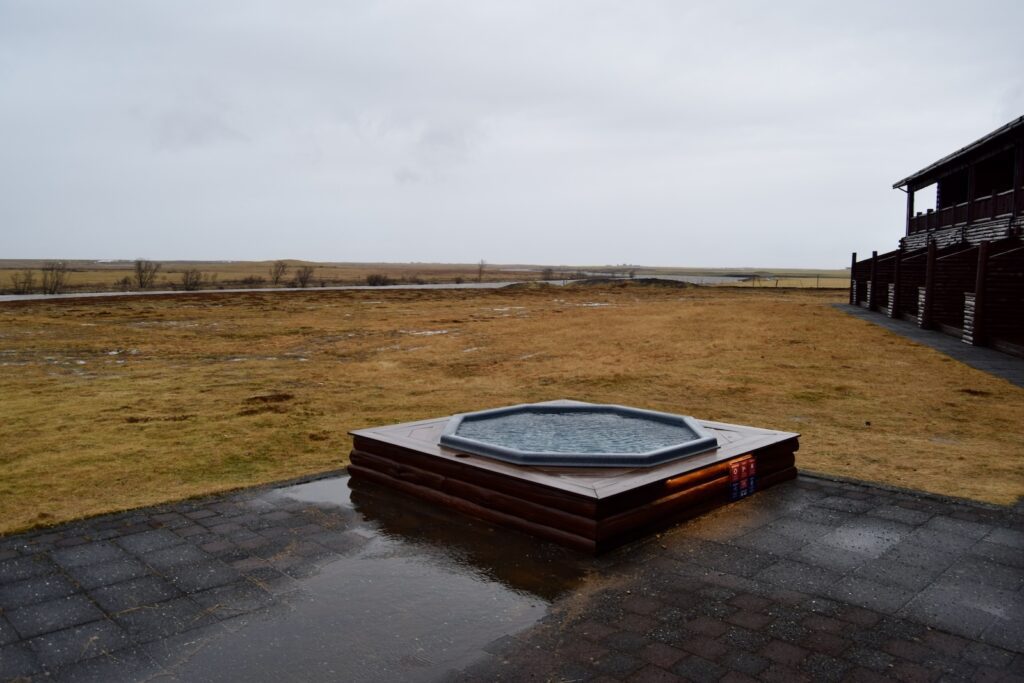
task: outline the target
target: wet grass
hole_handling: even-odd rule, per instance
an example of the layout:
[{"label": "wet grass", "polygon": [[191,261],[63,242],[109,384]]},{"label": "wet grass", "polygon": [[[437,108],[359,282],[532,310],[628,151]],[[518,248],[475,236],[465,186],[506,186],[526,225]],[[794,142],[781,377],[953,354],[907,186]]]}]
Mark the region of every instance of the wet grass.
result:
[{"label": "wet grass", "polygon": [[1024,409],[1024,391],[831,308],[841,294],[812,291],[612,286],[565,289],[523,288],[512,291],[380,291],[234,295],[208,294],[170,298],[0,304],[0,532],[343,467],[351,443],[346,430],[519,402],[564,398],[619,403],[803,433],[797,464],[807,469],[1006,504],[1024,494],[1024,449],[1019,419]]}]

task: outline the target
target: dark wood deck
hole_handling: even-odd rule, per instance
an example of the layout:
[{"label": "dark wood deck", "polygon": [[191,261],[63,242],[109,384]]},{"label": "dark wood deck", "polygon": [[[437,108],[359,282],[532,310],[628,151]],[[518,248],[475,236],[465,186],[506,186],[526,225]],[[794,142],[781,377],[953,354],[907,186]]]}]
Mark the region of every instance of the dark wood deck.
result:
[{"label": "dark wood deck", "polygon": [[715,422],[699,421],[718,436],[719,449],[649,468],[588,468],[522,467],[483,457],[463,454],[439,446],[439,438],[449,417],[440,418],[355,431],[349,469],[352,478],[371,480],[485,520],[510,527],[589,552],[601,552],[668,525],[699,514],[766,487],[796,476],[794,454],[798,447],[798,434]]}]

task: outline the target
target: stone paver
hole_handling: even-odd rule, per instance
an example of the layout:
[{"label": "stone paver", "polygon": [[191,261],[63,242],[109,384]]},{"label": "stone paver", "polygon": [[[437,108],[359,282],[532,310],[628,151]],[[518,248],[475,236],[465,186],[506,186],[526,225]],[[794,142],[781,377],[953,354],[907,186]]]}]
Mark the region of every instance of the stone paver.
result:
[{"label": "stone paver", "polygon": [[[738,506],[723,509],[619,553],[600,586],[567,598],[539,625],[517,636],[457,676],[461,681],[522,680],[536,670],[535,660],[571,663],[574,680],[1024,680],[1024,604],[1022,558],[986,545],[994,538],[1003,539],[1002,549],[1022,551],[1020,512],[803,476],[791,485],[766,491]],[[608,671],[617,654],[638,658],[645,666],[635,672]],[[644,612],[655,616],[636,630],[635,597],[643,596]],[[601,649],[580,649],[577,644],[596,635]],[[755,537],[784,541],[778,544],[752,541]],[[829,517],[835,509],[848,514]]]},{"label": "stone paver", "polygon": [[[652,681],[693,680],[1024,680],[1024,523],[1018,510],[804,476],[597,559],[471,521],[370,486],[369,493],[384,503],[349,502],[347,478],[340,476],[306,485],[299,499],[284,495],[293,489],[259,489],[72,523],[54,529],[0,538],[0,680],[189,680],[191,666],[256,657],[262,643],[275,659],[303,657],[327,668],[309,671],[305,679],[589,680]],[[462,616],[438,614],[440,645],[422,653],[412,647],[425,633],[403,633],[401,624],[424,608],[418,599],[394,605],[394,589],[415,579],[429,565],[431,591],[441,576],[461,573],[486,591],[514,590],[491,635],[455,631]],[[292,632],[306,621],[313,634],[336,604],[352,605],[366,630],[395,635],[370,637],[371,656],[353,669],[346,647],[357,635],[324,633],[310,643]],[[385,556],[391,579],[364,563]],[[442,597],[454,608],[469,599],[458,592]],[[538,602],[548,607],[536,617],[520,617]],[[231,663],[209,678],[231,680]]]}]

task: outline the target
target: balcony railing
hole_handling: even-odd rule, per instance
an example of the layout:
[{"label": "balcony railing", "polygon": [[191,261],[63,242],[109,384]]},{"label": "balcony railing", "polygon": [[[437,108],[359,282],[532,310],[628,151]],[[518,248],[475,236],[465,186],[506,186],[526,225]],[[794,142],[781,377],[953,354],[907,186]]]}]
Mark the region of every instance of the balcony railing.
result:
[{"label": "balcony railing", "polygon": [[930,231],[953,226],[967,224],[969,220],[975,222],[982,220],[987,220],[1011,214],[1014,208],[1014,192],[1013,189],[976,198],[973,202],[964,202],[911,217],[909,229],[911,234],[926,231]]}]

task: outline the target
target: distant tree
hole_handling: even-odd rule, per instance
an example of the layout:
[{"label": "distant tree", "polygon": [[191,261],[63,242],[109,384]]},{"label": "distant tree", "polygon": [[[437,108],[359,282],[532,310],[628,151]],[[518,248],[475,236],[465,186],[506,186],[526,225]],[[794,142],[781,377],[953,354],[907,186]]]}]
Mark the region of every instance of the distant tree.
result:
[{"label": "distant tree", "polygon": [[65,289],[67,281],[68,271],[66,262],[60,261],[52,261],[45,263],[42,269],[43,277],[43,282],[42,289],[45,294],[59,294]]},{"label": "distant tree", "polygon": [[288,264],[284,261],[278,260],[273,263],[270,270],[270,274],[271,284],[276,287],[279,286],[288,269]]},{"label": "distant tree", "polygon": [[312,279],[314,272],[314,268],[310,266],[302,266],[297,269],[295,275],[295,284],[301,288],[306,288]]},{"label": "distant tree", "polygon": [[485,271],[486,265],[486,260],[481,259],[477,265],[477,281],[481,282]]},{"label": "distant tree", "polygon": [[132,287],[133,281],[130,276],[125,276],[116,282],[116,286],[122,291],[130,291]]},{"label": "distant tree", "polygon": [[12,286],[15,294],[28,294],[32,292],[34,288],[34,271],[29,269],[20,272],[16,272],[11,275]]},{"label": "distant tree", "polygon": [[197,268],[190,268],[182,272],[182,286],[184,290],[191,291],[198,290],[202,284],[203,278],[203,273]]},{"label": "distant tree", "polygon": [[553,280],[555,276],[553,268],[549,267],[545,267],[542,271],[541,275],[541,279],[546,281]]},{"label": "distant tree", "polygon": [[391,279],[387,275],[381,274],[369,274],[366,279],[367,285],[372,286],[385,286],[391,284]]},{"label": "distant tree", "polygon": [[156,275],[161,268],[162,264],[143,259],[137,259],[134,263],[134,283],[140,289],[148,289],[154,284]]}]

